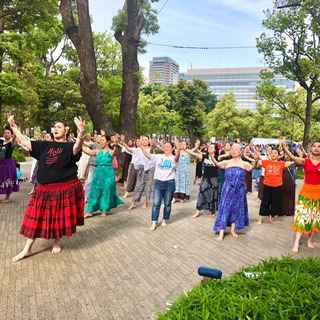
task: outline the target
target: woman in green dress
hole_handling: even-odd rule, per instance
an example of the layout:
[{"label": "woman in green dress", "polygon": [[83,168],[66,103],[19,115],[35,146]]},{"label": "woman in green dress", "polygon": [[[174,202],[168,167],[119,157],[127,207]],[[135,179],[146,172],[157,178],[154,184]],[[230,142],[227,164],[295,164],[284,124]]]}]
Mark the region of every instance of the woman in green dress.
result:
[{"label": "woman in green dress", "polygon": [[83,147],[83,152],[89,155],[93,156],[97,156],[96,161],[97,168],[96,169],[93,181],[90,195],[87,208],[87,212],[84,218],[87,218],[92,216],[95,211],[101,210],[102,212],[101,217],[106,217],[108,212],[113,208],[117,207],[120,204],[125,204],[118,196],[116,192],[115,172],[112,166],[113,162],[113,158],[116,154],[117,150],[116,146],[112,151],[109,147],[110,137],[108,136],[102,136],[100,143],[102,150],[89,150]]}]

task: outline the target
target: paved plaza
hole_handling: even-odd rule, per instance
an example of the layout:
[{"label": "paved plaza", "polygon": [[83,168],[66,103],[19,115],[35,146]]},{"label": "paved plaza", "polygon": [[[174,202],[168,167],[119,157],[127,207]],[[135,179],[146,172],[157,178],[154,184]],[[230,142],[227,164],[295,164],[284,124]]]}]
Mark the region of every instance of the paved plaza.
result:
[{"label": "paved plaza", "polygon": [[[205,266],[221,269],[224,277],[244,266],[256,264],[263,258],[287,256],[293,245],[295,235],[292,229],[293,217],[282,217],[275,219],[276,225],[271,225],[265,220],[262,226],[257,226],[259,205],[256,201],[257,192],[248,195],[250,226],[240,233],[237,239],[233,238],[227,230],[223,243],[216,241],[217,235],[212,231],[215,218],[208,217],[208,212],[204,212],[199,218],[193,219],[198,191],[198,186],[192,184],[190,201],[173,204],[170,222],[167,228],[160,227],[154,232],[148,230],[150,225],[151,207],[143,210],[140,202],[132,212],[127,210],[132,198],[125,199],[125,204],[111,210],[111,214],[106,218],[102,218],[98,215],[85,220],[85,225],[77,229],[77,233],[69,238],[63,237],[61,242],[62,252],[56,255],[51,254],[52,241],[39,239],[34,243],[32,256],[16,263],[10,261],[24,246],[25,238],[18,234],[28,201],[31,184],[25,181],[21,185],[21,191],[12,195],[12,201],[8,205],[0,204],[0,291],[0,319],[78,319],[156,319],[155,311],[164,311],[167,301],[173,301],[186,291],[190,290],[202,280],[197,273],[198,266]],[[306,247],[307,237],[303,236],[300,251],[295,257],[320,256],[320,238],[317,233],[314,243],[316,248],[312,250]],[[31,164],[30,160],[20,165],[22,172],[29,177]],[[123,187],[118,183],[118,194],[123,196]],[[191,176],[194,177],[195,166],[191,164]],[[303,182],[299,179],[297,191],[301,188]]]}]

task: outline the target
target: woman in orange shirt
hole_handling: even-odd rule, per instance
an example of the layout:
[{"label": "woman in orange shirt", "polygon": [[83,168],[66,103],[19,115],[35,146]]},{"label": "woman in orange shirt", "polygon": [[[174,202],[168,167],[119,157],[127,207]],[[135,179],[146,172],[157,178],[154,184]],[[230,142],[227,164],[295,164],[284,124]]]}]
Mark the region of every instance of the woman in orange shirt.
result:
[{"label": "woman in orange shirt", "polygon": [[282,215],[282,183],[283,170],[293,164],[295,162],[288,161],[284,162],[282,161],[278,161],[279,155],[279,149],[273,148],[270,155],[270,160],[256,160],[255,165],[265,168],[265,177],[263,182],[264,186],[263,191],[263,195],[260,207],[258,225],[261,225],[263,216],[269,216],[269,223],[276,223],[271,219],[276,215]]}]

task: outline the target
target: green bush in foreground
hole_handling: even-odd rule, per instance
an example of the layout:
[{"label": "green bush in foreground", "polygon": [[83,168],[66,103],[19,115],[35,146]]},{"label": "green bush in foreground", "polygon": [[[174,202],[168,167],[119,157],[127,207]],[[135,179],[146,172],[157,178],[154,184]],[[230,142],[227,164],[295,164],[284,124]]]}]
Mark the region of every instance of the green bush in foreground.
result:
[{"label": "green bush in foreground", "polygon": [[[167,319],[256,319],[320,319],[320,258],[303,258],[295,260],[288,256],[281,259],[272,258],[268,261],[263,261],[257,265],[244,268],[225,279],[219,281],[211,280],[199,284],[192,291],[181,296],[173,304],[171,308],[162,314],[158,314],[160,320]],[[252,277],[244,276],[245,271],[253,272]]]}]

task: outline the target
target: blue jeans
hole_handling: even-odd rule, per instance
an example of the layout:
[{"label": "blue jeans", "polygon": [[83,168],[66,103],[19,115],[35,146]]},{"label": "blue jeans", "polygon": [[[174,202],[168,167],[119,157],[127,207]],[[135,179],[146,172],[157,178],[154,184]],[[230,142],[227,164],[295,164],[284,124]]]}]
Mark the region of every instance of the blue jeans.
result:
[{"label": "blue jeans", "polygon": [[163,219],[164,221],[168,221],[170,217],[171,209],[171,205],[175,189],[175,180],[173,179],[171,180],[165,181],[155,180],[154,184],[153,201],[152,214],[151,219],[152,217],[152,222],[157,222],[159,217],[159,213],[162,200],[163,198],[164,200],[164,204]]},{"label": "blue jeans", "polygon": [[95,172],[96,170],[96,166],[91,165],[89,169],[87,181],[87,185],[85,191],[85,199],[89,199],[91,190],[92,184],[94,177]]}]

